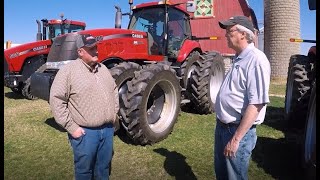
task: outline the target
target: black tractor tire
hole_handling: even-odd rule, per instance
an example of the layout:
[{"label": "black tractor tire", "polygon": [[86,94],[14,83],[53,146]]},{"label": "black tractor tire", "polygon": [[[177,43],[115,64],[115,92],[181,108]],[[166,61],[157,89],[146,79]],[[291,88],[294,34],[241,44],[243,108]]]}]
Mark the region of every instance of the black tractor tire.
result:
[{"label": "black tractor tire", "polygon": [[192,74],[192,78],[191,85],[192,87],[191,92],[192,96],[191,97],[191,101],[193,104],[196,111],[201,114],[209,114],[214,112],[214,106],[216,101],[216,97],[222,83],[224,79],[225,73],[225,69],[224,65],[223,58],[219,53],[213,52],[212,53],[200,55],[201,59],[195,62],[195,70]]},{"label": "black tractor tire", "polygon": [[307,112],[306,125],[304,131],[303,155],[303,165],[305,172],[306,179],[316,179],[316,127],[316,81],[314,81],[309,103]]},{"label": "black tractor tire", "polygon": [[30,89],[31,80],[29,77],[24,83],[23,89],[22,90],[22,94],[26,99],[30,100],[34,100],[38,99],[37,97],[31,94],[31,87]]},{"label": "black tractor tire", "polygon": [[43,55],[39,56],[37,56],[27,59],[27,62],[25,62],[23,69],[22,75],[24,80],[21,92],[24,97],[29,100],[34,100],[39,99],[31,94],[31,90],[30,83],[31,85],[31,80],[30,78],[33,73],[36,72],[44,71],[45,67],[46,57]]},{"label": "black tractor tire", "polygon": [[14,88],[10,88],[12,92],[17,94],[22,95],[22,88],[19,84],[19,86]]},{"label": "black tractor tire", "polygon": [[180,106],[181,90],[178,77],[176,76],[176,72],[170,66],[161,64],[152,64],[147,66],[146,66],[141,70],[135,73],[135,77],[131,81],[127,82],[128,90],[126,94],[122,94],[121,98],[123,102],[124,106],[120,108],[120,112],[123,119],[121,122],[126,131],[128,136],[132,139],[134,143],[142,145],[153,144],[166,138],[171,133],[180,111]]},{"label": "black tractor tire", "polygon": [[186,59],[181,65],[181,66],[178,72],[180,77],[181,77],[180,84],[183,90],[182,92],[183,98],[190,98],[191,96],[191,80],[191,75],[195,69],[195,64],[199,59],[200,61],[200,54],[198,51],[194,51],[190,53]]},{"label": "black tractor tire", "polygon": [[[127,92],[128,89],[127,82],[131,80],[134,76],[134,72],[138,71],[142,68],[141,67],[139,64],[132,62],[123,62],[119,64],[114,66],[110,69],[110,72],[113,77],[114,78],[118,88],[119,96],[119,106],[121,107],[125,106],[124,105],[121,98],[120,97]],[[122,119],[120,112],[118,112],[119,119],[115,122],[115,132],[117,132],[120,128],[120,122]]]},{"label": "black tractor tire", "polygon": [[305,121],[307,114],[308,103],[310,98],[311,90],[313,64],[307,56],[301,55],[294,55],[290,57],[290,61],[289,63],[287,80],[285,102],[285,118],[288,124],[289,131],[290,130],[301,132],[304,129]]}]

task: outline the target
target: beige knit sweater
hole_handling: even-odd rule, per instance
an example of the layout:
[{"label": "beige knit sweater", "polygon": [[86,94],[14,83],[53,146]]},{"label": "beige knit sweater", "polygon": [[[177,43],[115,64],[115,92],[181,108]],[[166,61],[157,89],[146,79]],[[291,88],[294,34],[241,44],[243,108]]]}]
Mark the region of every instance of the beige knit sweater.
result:
[{"label": "beige knit sweater", "polygon": [[56,75],[50,90],[50,99],[49,101],[52,112],[56,122],[72,134],[79,126],[88,127],[98,127],[106,123],[114,123],[119,107],[119,101],[118,90],[114,80],[109,71],[105,66],[99,63],[97,65],[93,70],[85,63],[80,59],[71,62],[61,68]]}]

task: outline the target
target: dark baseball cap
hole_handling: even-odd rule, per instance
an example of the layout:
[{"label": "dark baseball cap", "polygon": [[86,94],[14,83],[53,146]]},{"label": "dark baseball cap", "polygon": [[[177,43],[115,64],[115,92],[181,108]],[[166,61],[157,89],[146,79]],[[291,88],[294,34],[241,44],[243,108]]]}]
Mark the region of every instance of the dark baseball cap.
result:
[{"label": "dark baseball cap", "polygon": [[253,32],[254,32],[254,27],[252,22],[250,21],[248,17],[244,16],[234,16],[229,19],[225,21],[219,21],[219,25],[222,29],[226,29],[228,26],[232,26],[238,24],[243,26],[247,28]]},{"label": "dark baseball cap", "polygon": [[96,38],[92,36],[89,34],[80,34],[76,35],[78,36],[76,39],[76,45],[78,49],[85,46],[85,47],[89,47],[90,48],[96,46],[97,42]]}]

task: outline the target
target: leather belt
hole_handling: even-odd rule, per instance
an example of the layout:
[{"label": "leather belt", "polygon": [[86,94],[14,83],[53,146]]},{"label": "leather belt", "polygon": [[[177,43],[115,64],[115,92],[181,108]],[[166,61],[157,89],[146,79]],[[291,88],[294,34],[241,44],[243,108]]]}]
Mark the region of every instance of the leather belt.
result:
[{"label": "leather belt", "polygon": [[112,128],[113,126],[113,124],[111,123],[106,123],[102,125],[97,127],[93,127],[79,126],[81,127],[94,130],[98,130],[106,128]]},{"label": "leather belt", "polygon": [[[218,121],[220,125],[221,124],[222,127],[227,128],[233,127],[237,127],[241,124],[237,123],[233,123],[233,122],[228,123],[224,123],[219,119],[217,117],[217,123]],[[250,129],[255,128],[256,128],[256,125],[255,124],[251,126]]]}]

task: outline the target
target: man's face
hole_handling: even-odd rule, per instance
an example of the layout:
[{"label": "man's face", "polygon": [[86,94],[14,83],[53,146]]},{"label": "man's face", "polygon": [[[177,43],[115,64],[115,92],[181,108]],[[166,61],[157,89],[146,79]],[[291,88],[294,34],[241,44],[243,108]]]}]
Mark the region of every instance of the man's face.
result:
[{"label": "man's face", "polygon": [[90,48],[85,46],[81,48],[78,51],[80,58],[89,65],[92,66],[96,64],[98,60],[98,55],[97,46],[94,46]]},{"label": "man's face", "polygon": [[241,39],[244,38],[242,33],[238,31],[235,25],[234,26],[230,26],[226,28],[226,32],[225,36],[227,39],[228,43],[228,47],[232,48],[233,49],[237,48],[239,45]]}]

